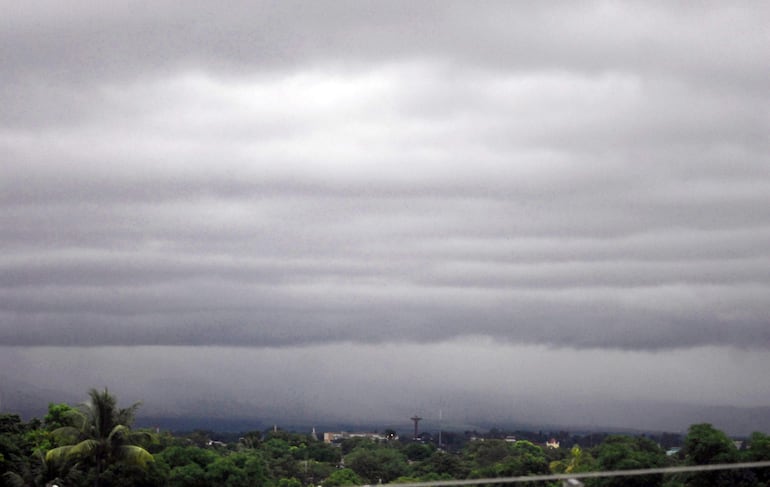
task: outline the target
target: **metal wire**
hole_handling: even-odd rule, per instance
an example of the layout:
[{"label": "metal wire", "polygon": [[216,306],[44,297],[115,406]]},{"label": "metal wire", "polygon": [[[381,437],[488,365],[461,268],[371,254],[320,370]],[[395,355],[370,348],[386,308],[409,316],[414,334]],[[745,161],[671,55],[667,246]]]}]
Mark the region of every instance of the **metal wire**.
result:
[{"label": "metal wire", "polygon": [[[633,476],[637,476],[657,474],[669,474],[724,470],[756,468],[765,468],[770,467],[770,461],[761,461],[757,462],[745,462],[739,463],[670,467],[659,468],[624,470],[585,472],[577,473],[524,476],[458,480],[440,480],[436,481],[388,484],[400,487],[425,487],[479,485],[487,484],[532,482],[576,479]],[[368,484],[361,487],[373,487]]]}]

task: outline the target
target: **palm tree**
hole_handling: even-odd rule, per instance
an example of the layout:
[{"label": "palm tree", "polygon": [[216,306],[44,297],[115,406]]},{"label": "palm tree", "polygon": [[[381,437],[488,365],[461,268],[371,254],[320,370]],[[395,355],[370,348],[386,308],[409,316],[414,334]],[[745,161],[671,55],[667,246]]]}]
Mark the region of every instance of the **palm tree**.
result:
[{"label": "palm tree", "polygon": [[553,461],[548,465],[552,473],[576,473],[591,470],[590,465],[592,460],[591,456],[584,452],[579,445],[574,445],[570,451],[569,457],[562,460]]},{"label": "palm tree", "polygon": [[46,461],[45,456],[40,450],[35,450],[29,462],[21,464],[18,471],[10,471],[3,474],[2,479],[8,487],[45,487],[59,485],[79,485],[84,473],[70,465],[55,465]]},{"label": "palm tree", "polygon": [[140,437],[148,435],[132,433],[130,427],[140,403],[136,403],[127,408],[118,408],[116,398],[105,388],[102,392],[92,388],[89,392],[90,401],[84,404],[72,420],[73,425],[60,428],[52,433],[67,445],[48,450],[45,459],[49,462],[59,463],[69,461],[93,461],[95,472],[94,486],[98,487],[102,473],[107,466],[115,463],[122,462],[143,467],[153,460],[152,454],[136,444]]}]

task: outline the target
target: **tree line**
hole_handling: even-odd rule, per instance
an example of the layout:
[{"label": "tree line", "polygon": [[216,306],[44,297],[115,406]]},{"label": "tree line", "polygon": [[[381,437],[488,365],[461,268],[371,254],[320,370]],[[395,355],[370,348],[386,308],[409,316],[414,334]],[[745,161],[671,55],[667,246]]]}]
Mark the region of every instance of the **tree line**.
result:
[{"label": "tree line", "polygon": [[[16,414],[0,414],[0,486],[92,486],[96,487],[161,486],[255,486],[274,487],[337,486],[570,473],[770,460],[770,436],[757,432],[740,448],[726,434],[708,424],[692,424],[677,453],[667,452],[659,442],[645,436],[603,435],[563,448],[548,448],[536,441],[543,433],[515,441],[498,438],[497,431],[450,449],[429,440],[398,439],[392,434],[377,442],[366,438],[345,439],[338,444],[326,444],[311,435],[278,430],[248,432],[231,441],[214,441],[210,434],[201,431],[180,435],[131,428],[139,403],[122,409],[107,389],[90,391],[88,401],[77,407],[64,404],[50,404],[46,416],[25,422]],[[702,486],[770,486],[770,469],[748,469],[668,475],[660,474],[636,477],[585,480],[585,485],[598,487],[631,486],[688,487]]]}]

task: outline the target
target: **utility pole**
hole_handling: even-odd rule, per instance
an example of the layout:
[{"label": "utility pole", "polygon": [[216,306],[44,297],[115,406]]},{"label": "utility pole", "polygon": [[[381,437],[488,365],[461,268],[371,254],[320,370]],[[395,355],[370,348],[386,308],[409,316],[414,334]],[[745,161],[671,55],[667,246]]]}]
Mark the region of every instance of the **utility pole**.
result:
[{"label": "utility pole", "polygon": [[442,411],[440,408],[439,413],[439,427],[438,444],[438,448],[441,449],[442,447]]}]

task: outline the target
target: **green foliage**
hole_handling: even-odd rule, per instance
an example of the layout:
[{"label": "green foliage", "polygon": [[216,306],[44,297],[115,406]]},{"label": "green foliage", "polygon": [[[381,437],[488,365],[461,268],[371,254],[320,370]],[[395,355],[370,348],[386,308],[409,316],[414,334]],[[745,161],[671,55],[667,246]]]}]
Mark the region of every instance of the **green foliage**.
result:
[{"label": "green foliage", "polygon": [[[285,436],[283,437],[273,436],[262,444],[261,451],[264,452],[269,472],[271,477],[276,479],[297,477],[301,476],[298,462],[294,457],[294,452],[292,449],[292,439]],[[295,450],[298,447],[294,445]]]},{"label": "green foliage", "polygon": [[[732,440],[721,431],[706,423],[691,425],[685,440],[685,451],[687,462],[691,464],[700,465],[724,463],[733,463],[739,460],[739,453]],[[753,473],[744,471],[717,471],[715,472],[702,472],[690,475],[686,482],[688,486],[707,486],[722,487],[733,486],[737,487],[754,485]]]},{"label": "green foliage", "polygon": [[549,473],[549,460],[542,448],[526,440],[522,440],[515,442],[509,442],[501,440],[472,441],[466,448],[465,453],[470,463],[471,468],[468,477],[473,478],[520,476]]},{"label": "green foliage", "polygon": [[162,451],[158,456],[161,459],[172,468],[179,467],[192,464],[196,464],[203,468],[217,459],[218,455],[212,451],[194,446],[172,446]]},{"label": "green foliage", "polygon": [[391,448],[358,448],[345,457],[345,463],[358,475],[371,484],[378,483],[387,483],[407,473],[407,463],[405,457],[398,450]]},{"label": "green foliage", "polygon": [[765,461],[770,460],[770,436],[759,432],[753,432],[750,438],[748,453],[748,461]]},{"label": "green foliage", "polygon": [[436,480],[440,479],[432,477],[464,478],[468,475],[470,470],[466,462],[463,462],[459,456],[440,451],[435,451],[430,457],[419,463],[414,467],[413,471],[420,476],[420,479],[424,481],[430,477]]},{"label": "green foliage", "polygon": [[23,432],[27,429],[23,422],[21,418],[18,414],[0,414],[0,433],[5,434],[18,434]]},{"label": "green foliage", "polygon": [[206,474],[205,470],[198,463],[191,463],[171,468],[168,479],[168,483],[170,487],[204,487],[207,485]]},{"label": "green foliage", "polygon": [[63,403],[56,404],[54,403],[49,403],[47,414],[44,416],[43,421],[44,426],[47,431],[53,431],[60,428],[75,426],[79,416],[78,411],[67,404]]},{"label": "green foliage", "polygon": [[362,478],[357,475],[352,469],[346,468],[335,470],[322,484],[325,487],[333,487],[353,485],[362,485],[365,483]]},{"label": "green foliage", "polygon": [[549,465],[550,471],[554,473],[574,473],[591,471],[596,468],[596,463],[595,459],[578,445],[574,445],[570,450],[569,455],[562,460],[552,461]]},{"label": "green foliage", "polygon": [[41,423],[34,419],[27,423],[23,422],[17,414],[0,414],[0,485],[44,485],[49,480],[56,478],[58,474],[58,470],[44,460],[41,450],[48,445],[48,433],[40,428]]},{"label": "green foliage", "polygon": [[[45,461],[44,454],[38,450],[33,450],[29,456],[25,458],[17,457],[17,461],[13,464],[13,470],[5,472],[2,477],[6,485],[19,486],[45,486],[55,481],[57,483],[61,485],[77,485],[83,477],[83,472],[75,468],[70,468],[62,469],[57,466]],[[0,485],[4,485],[1,481]]]},{"label": "green foliage", "polygon": [[419,478],[419,482],[430,482],[446,480],[451,480],[456,478],[447,473],[441,473],[431,472],[424,475]]},{"label": "green foliage", "polygon": [[316,441],[309,444],[307,448],[307,458],[319,462],[323,462],[335,464],[339,463],[341,457],[341,453],[340,449],[331,445],[321,442]]},{"label": "green foliage", "polygon": [[[765,461],[770,460],[770,436],[759,432],[753,432],[750,438],[749,450],[746,453],[746,461]],[[765,468],[756,470],[753,472],[756,477],[758,482],[765,485],[770,485],[770,468]]]},{"label": "green foliage", "polygon": [[0,468],[7,469],[13,458],[23,454],[23,443],[22,436],[25,429],[19,415],[4,414],[0,414]]},{"label": "green foliage", "polygon": [[404,449],[404,453],[409,461],[418,461],[423,460],[430,457],[435,450],[434,446],[430,444],[425,444],[414,442],[408,444]]},{"label": "green foliage", "polygon": [[738,452],[733,442],[721,431],[716,429],[711,425],[706,423],[692,425],[685,440],[685,450],[688,463],[699,465],[722,463],[731,463],[737,461],[738,457]]},{"label": "green foliage", "polygon": [[513,454],[508,456],[504,462],[497,468],[497,472],[498,476],[520,476],[540,474],[545,474],[549,472],[549,463],[542,449],[528,441],[517,441],[513,447]]},{"label": "green foliage", "polygon": [[144,469],[154,460],[152,455],[144,449],[136,445],[139,440],[139,436],[132,434],[130,428],[138,403],[126,408],[118,408],[116,398],[105,389],[101,391],[93,389],[89,391],[90,401],[82,406],[82,410],[69,416],[72,426],[62,426],[51,433],[61,442],[69,444],[48,450],[45,457],[46,461],[62,467],[73,464],[74,467],[87,466],[93,469],[94,485],[99,485],[106,468],[117,463],[121,463]]},{"label": "green foliage", "polygon": [[335,471],[337,462],[327,463],[329,462],[320,462],[311,460],[301,462],[303,475],[302,476],[303,483],[309,485],[318,485],[325,479]]},{"label": "green foliage", "polygon": [[246,486],[258,487],[266,484],[268,480],[266,469],[264,462],[259,454],[255,452],[237,452],[225,456],[219,457],[207,466],[204,477],[206,481],[207,485],[220,485],[229,487]]},{"label": "green foliage", "polygon": [[[615,435],[606,438],[594,451],[595,456],[600,470],[625,470],[663,467],[667,465],[667,458],[664,451],[654,442],[646,438]],[[591,484],[604,487],[621,487],[628,486],[632,487],[661,486],[663,482],[663,475],[651,475],[640,477],[615,478],[595,480]]]},{"label": "green foliage", "polygon": [[260,432],[256,431],[246,432],[239,440],[240,445],[244,448],[253,449],[260,448],[262,441],[262,436]]},{"label": "green foliage", "polygon": [[502,440],[487,440],[485,441],[479,441],[471,442],[466,449],[466,455],[477,467],[485,467],[490,466],[502,461],[511,453],[510,444]]},{"label": "green foliage", "polygon": [[349,438],[343,440],[340,444],[341,451],[343,456],[346,455],[354,450],[363,448],[368,449],[375,449],[377,446],[377,444],[371,440],[367,438]]},{"label": "green foliage", "polygon": [[298,479],[294,478],[283,478],[279,480],[278,485],[277,487],[302,487],[302,484]]},{"label": "green foliage", "polygon": [[[676,463],[677,459],[666,455],[656,442],[644,437],[591,435],[587,444],[596,445],[589,451],[576,446],[570,450],[544,449],[536,443],[548,437],[515,433],[520,441],[510,442],[499,439],[465,442],[461,451],[446,452],[429,443],[389,441],[376,442],[363,438],[344,441],[341,446],[325,444],[308,435],[277,431],[247,433],[236,443],[214,447],[206,444],[217,434],[199,430],[185,438],[132,431],[130,425],[138,404],[122,410],[109,392],[91,390],[89,403],[77,409],[64,404],[50,404],[43,421],[34,419],[25,423],[18,415],[0,414],[0,487],[45,486],[54,483],[70,487],[100,485],[115,487],[205,487],[210,485],[277,487],[340,486],[385,483],[396,483],[490,477],[524,476],[551,472],[574,473],[598,469],[615,470],[661,467]],[[689,464],[768,460],[770,456],[770,437],[762,433],[753,433],[745,450],[739,451],[725,434],[707,424],[693,425],[684,441],[681,459]],[[770,485],[770,469],[759,469],[662,476],[630,477],[619,479],[587,479],[584,484],[590,487],[625,486],[655,486],[670,487],[721,486],[756,487]],[[508,435],[504,432],[497,432],[500,439]],[[561,440],[570,435],[560,433]]]},{"label": "green foliage", "polygon": [[413,483],[420,482],[421,478],[416,477],[412,476],[402,476],[395,479],[391,482],[392,484]]},{"label": "green foliage", "polygon": [[108,466],[101,475],[100,482],[104,485],[112,487],[153,487],[165,485],[170,473],[169,467],[164,462],[152,462],[145,467],[141,467],[125,463],[116,463]]}]

